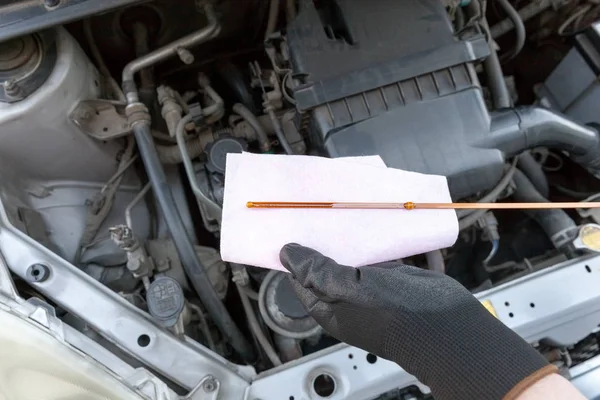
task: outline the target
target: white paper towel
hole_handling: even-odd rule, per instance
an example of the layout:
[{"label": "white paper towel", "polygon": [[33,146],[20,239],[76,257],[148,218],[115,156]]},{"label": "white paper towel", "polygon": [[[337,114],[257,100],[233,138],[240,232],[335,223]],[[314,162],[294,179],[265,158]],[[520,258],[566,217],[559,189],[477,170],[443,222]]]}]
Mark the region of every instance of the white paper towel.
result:
[{"label": "white paper towel", "polygon": [[454,210],[365,210],[331,209],[247,209],[247,201],[338,201],[375,202],[451,202],[446,177],[385,168],[380,158],[348,159],[333,159],[305,156],[243,154],[228,154],[227,161],[221,239],[221,255],[224,261],[274,269],[284,270],[279,261],[279,251],[284,244],[294,242],[311,247],[345,265],[359,266],[392,260],[451,246],[458,236],[458,221]]}]

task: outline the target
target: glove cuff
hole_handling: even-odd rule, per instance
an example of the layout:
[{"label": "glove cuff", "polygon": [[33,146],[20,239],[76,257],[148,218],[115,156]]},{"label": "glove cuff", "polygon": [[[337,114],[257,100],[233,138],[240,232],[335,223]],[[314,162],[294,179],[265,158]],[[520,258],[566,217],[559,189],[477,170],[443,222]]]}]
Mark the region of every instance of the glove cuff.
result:
[{"label": "glove cuff", "polygon": [[515,400],[524,392],[533,385],[539,381],[543,378],[547,376],[558,372],[558,368],[554,365],[546,365],[546,366],[534,372],[521,381],[508,392],[503,398],[503,400]]}]

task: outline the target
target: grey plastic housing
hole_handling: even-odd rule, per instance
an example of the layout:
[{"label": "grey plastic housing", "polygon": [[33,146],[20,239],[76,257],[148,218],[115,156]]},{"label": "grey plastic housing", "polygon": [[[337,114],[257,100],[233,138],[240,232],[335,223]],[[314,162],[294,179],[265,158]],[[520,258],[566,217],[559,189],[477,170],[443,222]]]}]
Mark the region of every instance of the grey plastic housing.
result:
[{"label": "grey plastic housing", "polygon": [[482,59],[490,53],[483,35],[475,35],[465,41],[456,37],[444,6],[438,0],[409,0],[399,3],[395,0],[368,2],[349,0],[331,0],[321,2],[303,1],[297,18],[288,28],[288,42],[295,80],[300,83],[293,89],[298,109],[309,113],[301,123],[306,126],[311,142],[326,156],[337,157],[379,154],[389,167],[447,176],[452,197],[458,199],[489,188],[499,180],[503,172],[504,156],[499,150],[486,148],[475,148],[471,145],[480,141],[489,130],[490,121],[472,62]]},{"label": "grey plastic housing", "polygon": [[[340,157],[379,154],[388,167],[447,176],[451,197],[456,200],[490,188],[501,179],[505,158],[501,151],[493,148],[477,147],[477,143],[486,138],[489,131],[490,119],[474,72],[470,66],[462,65],[444,71],[426,75],[368,92],[359,97],[330,103],[314,110],[309,127],[310,138],[321,145],[327,156]],[[374,110],[381,111],[374,116],[362,118],[357,122],[353,122],[357,117],[369,112],[375,114]]]},{"label": "grey plastic housing", "polygon": [[394,0],[367,2],[348,0],[326,0],[317,2],[301,1],[301,10],[297,18],[288,28],[288,42],[296,86],[294,90],[297,108],[304,113],[297,123],[321,154],[330,157],[380,155],[388,167],[446,176],[452,198],[456,200],[489,190],[502,178],[505,159],[537,146],[546,146],[563,150],[595,175],[600,177],[600,143],[596,129],[581,124],[559,113],[540,107],[522,107],[501,110],[492,114],[488,112],[474,66],[475,62],[489,55],[489,48],[482,36],[475,34],[464,40],[456,38],[444,7],[436,0],[407,0],[400,3]]}]

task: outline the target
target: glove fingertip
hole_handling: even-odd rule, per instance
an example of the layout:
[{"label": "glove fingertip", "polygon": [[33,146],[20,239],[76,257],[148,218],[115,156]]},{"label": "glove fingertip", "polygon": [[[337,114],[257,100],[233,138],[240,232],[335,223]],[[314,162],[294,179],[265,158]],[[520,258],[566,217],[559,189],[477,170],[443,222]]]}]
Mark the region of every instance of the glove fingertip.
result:
[{"label": "glove fingertip", "polygon": [[289,271],[294,275],[302,269],[306,265],[305,261],[317,252],[311,249],[296,243],[288,243],[281,248],[279,256],[281,264]]}]

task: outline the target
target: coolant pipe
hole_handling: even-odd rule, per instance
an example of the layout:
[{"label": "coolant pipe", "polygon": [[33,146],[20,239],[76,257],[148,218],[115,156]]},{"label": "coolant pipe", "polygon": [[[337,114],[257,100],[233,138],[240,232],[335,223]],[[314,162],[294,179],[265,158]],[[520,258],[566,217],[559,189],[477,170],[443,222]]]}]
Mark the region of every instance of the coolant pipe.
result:
[{"label": "coolant pipe", "polygon": [[208,3],[203,7],[209,24],[202,29],[174,41],[128,63],[124,68],[122,74],[123,90],[126,96],[128,104],[139,102],[139,97],[138,90],[135,84],[134,75],[141,70],[158,63],[178,54],[181,49],[186,49],[206,41],[216,36],[220,33],[221,28],[215,15],[212,4]]},{"label": "coolant pipe", "polygon": [[[526,210],[525,212],[540,225],[552,242],[556,248],[560,248],[576,234],[577,230],[577,226],[573,219],[562,209],[549,209],[545,210]],[[529,179],[520,170],[516,170],[513,179],[515,186],[515,191],[512,197],[519,202],[548,202],[548,199],[541,195]]]},{"label": "coolant pipe", "polygon": [[232,346],[246,361],[254,360],[254,351],[232,319],[229,313],[219,298],[206,273],[206,269],[199,260],[192,241],[187,232],[177,208],[173,195],[169,187],[166,176],[161,164],[152,138],[149,121],[141,121],[134,124],[132,128],[137,143],[138,149],[154,193],[157,202],[177,250],[186,274],[204,306],[225,338]]},{"label": "coolant pipe", "polygon": [[536,147],[547,147],[567,151],[573,160],[587,168],[594,176],[600,176],[600,143],[598,131],[590,127],[579,124],[559,113],[537,106],[524,106],[500,111],[492,113],[491,128],[490,134],[483,144],[485,147],[501,149],[507,156],[514,156],[526,150]]}]

